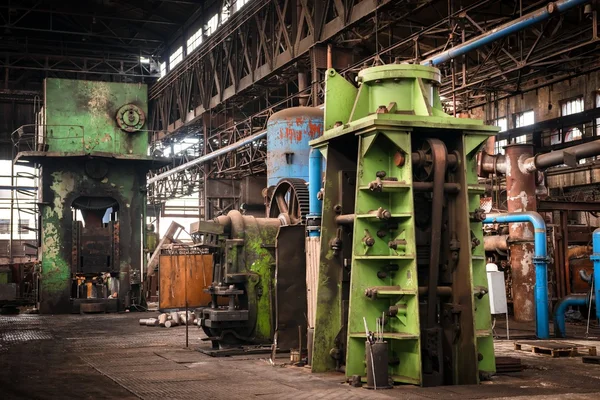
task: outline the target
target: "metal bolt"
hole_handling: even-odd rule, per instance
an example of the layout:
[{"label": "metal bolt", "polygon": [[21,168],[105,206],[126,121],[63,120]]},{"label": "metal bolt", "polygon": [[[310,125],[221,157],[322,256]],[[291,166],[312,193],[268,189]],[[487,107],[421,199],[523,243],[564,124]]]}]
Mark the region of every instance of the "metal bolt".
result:
[{"label": "metal bolt", "polygon": [[394,154],[393,161],[395,166],[400,167],[404,166],[405,162],[405,158],[404,154],[398,151]]},{"label": "metal bolt", "polygon": [[365,234],[362,240],[365,245],[369,247],[373,246],[375,244],[375,240],[371,235],[368,230],[365,229]]},{"label": "metal bolt", "polygon": [[384,114],[389,112],[386,106],[384,105],[380,105],[376,111],[377,114]]}]

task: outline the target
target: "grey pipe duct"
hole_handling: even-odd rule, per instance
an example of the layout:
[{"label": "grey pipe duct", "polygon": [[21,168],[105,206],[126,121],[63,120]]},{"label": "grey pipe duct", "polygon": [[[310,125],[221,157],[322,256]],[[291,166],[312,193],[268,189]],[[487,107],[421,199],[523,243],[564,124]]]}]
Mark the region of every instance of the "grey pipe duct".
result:
[{"label": "grey pipe duct", "polygon": [[522,171],[531,172],[539,170],[547,169],[547,168],[564,164],[575,167],[578,161],[585,158],[595,156],[600,154],[600,140],[595,141],[578,145],[561,150],[554,151],[547,153],[538,155],[524,159],[523,163],[519,165]]},{"label": "grey pipe duct", "polygon": [[[582,159],[595,156],[600,155],[600,139],[592,142],[577,145],[564,149],[550,152],[529,157],[522,157],[518,159],[518,167],[521,172],[525,174],[564,164],[571,166],[576,166],[578,161]],[[479,167],[482,172],[491,173],[498,173],[505,174],[507,171],[507,159],[505,155],[499,154],[488,154],[483,152],[480,159]]]},{"label": "grey pipe duct", "polygon": [[508,241],[509,235],[491,235],[487,236],[484,236],[484,247],[485,251],[496,252],[500,251],[504,252],[508,250]]}]

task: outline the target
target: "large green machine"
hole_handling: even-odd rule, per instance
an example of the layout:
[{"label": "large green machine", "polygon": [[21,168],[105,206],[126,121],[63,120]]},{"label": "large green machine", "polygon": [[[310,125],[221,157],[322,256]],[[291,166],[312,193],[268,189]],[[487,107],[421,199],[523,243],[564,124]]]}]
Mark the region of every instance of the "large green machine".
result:
[{"label": "large green machine", "polygon": [[333,370],[345,364],[346,376],[366,376],[365,323],[374,331],[377,317],[384,320],[383,337],[387,345],[389,374],[395,382],[421,385],[466,384],[478,383],[482,372],[494,373],[495,367],[481,222],[484,216],[478,205],[484,188],[477,183],[476,154],[487,138],[498,130],[477,120],[452,118],[443,111],[439,93],[440,75],[437,68],[398,64],[372,67],[358,72],[357,87],[333,70],[327,70],[324,136],[311,142],[326,158],[324,184],[320,258],[312,365],[313,372]]},{"label": "large green machine", "polygon": [[39,292],[40,311],[44,313],[121,310],[140,299],[140,290],[146,195],[146,175],[149,169],[161,166],[160,161],[148,156],[148,133],[146,129],[147,91],[146,85],[52,79],[46,79],[44,87],[44,106],[39,116],[37,128],[29,149],[23,147],[27,137],[19,138],[20,152],[17,156],[17,162],[25,160],[40,167],[41,185],[39,195],[41,220],[39,257],[41,261]]}]

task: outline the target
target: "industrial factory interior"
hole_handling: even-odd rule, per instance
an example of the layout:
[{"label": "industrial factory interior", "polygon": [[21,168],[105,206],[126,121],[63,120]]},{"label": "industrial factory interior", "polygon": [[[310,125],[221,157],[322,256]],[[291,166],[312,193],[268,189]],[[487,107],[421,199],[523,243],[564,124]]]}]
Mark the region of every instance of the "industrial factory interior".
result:
[{"label": "industrial factory interior", "polygon": [[261,399],[600,399],[600,0],[1,0],[0,5],[0,399]]}]

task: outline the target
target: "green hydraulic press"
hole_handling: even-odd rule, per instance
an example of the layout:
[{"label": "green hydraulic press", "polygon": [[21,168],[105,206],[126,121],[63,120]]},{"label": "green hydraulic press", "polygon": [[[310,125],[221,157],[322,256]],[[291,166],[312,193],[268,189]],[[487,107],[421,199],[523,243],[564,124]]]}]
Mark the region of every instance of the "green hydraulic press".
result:
[{"label": "green hydraulic press", "polygon": [[358,88],[332,69],[327,71],[325,102],[325,131],[323,137],[310,142],[326,158],[321,229],[321,244],[312,366],[313,371],[336,370],[344,363],[346,375],[366,377],[365,328],[375,331],[377,319],[384,324],[378,336],[387,344],[388,372],[394,382],[428,386],[448,384],[475,384],[483,373],[495,373],[495,364],[481,223],[485,215],[480,208],[480,195],[483,191],[477,180],[476,157],[487,138],[499,130],[478,120],[450,117],[443,110],[439,92],[440,72],[436,68],[417,65],[393,64],[363,69],[356,78]]}]

